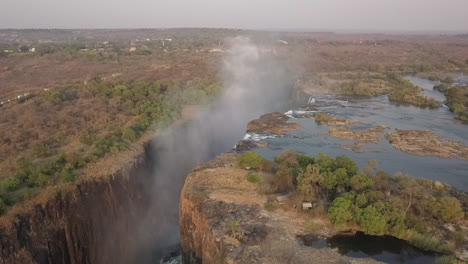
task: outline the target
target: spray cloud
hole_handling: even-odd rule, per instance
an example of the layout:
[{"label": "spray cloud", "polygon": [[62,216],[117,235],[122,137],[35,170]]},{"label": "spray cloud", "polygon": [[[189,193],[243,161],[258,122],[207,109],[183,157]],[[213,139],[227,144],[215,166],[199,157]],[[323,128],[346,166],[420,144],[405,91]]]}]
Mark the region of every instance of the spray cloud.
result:
[{"label": "spray cloud", "polygon": [[224,59],[222,76],[223,80],[224,90],[217,100],[205,111],[199,114],[194,120],[173,126],[155,138],[154,142],[153,187],[149,189],[151,197],[151,204],[142,216],[138,216],[127,235],[133,238],[127,240],[131,243],[128,247],[126,254],[131,254],[120,260],[135,263],[146,263],[153,262],[176,247],[179,243],[178,212],[180,193],[186,177],[195,166],[231,149],[234,144],[243,137],[248,122],[262,114],[271,111],[289,96],[289,91],[283,78],[282,67],[271,57],[264,53],[246,37],[238,37],[230,40],[230,48]]}]

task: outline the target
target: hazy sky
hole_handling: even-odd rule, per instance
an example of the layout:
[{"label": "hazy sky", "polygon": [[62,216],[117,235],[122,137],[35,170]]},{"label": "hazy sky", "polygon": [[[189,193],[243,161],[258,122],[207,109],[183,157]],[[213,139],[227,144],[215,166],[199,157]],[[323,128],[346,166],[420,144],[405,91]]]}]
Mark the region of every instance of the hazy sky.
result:
[{"label": "hazy sky", "polygon": [[298,29],[340,29],[395,30],[449,30],[468,31],[468,0],[40,0],[39,0],[0,0],[0,28],[106,28],[213,27],[269,29],[289,28]]}]

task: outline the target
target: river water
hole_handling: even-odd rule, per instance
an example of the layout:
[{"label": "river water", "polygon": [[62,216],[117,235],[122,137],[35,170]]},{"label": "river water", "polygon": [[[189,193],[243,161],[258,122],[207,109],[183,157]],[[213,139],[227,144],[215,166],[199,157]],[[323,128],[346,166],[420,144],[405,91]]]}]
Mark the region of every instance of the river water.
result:
[{"label": "river water", "polygon": [[[331,156],[347,155],[358,163],[361,167],[365,166],[370,159],[374,159],[380,162],[379,168],[391,174],[399,172],[416,177],[444,182],[463,190],[468,191],[468,161],[464,160],[442,158],[431,156],[421,156],[410,154],[394,149],[382,134],[380,144],[369,144],[363,148],[370,150],[363,153],[358,153],[342,148],[343,144],[351,144],[355,141],[344,141],[328,136],[329,126],[316,124],[314,118],[294,118],[290,121],[302,124],[302,129],[289,133],[285,136],[262,139],[270,145],[265,148],[259,148],[254,150],[271,160],[284,150],[294,150],[310,156],[314,156],[321,152]],[[424,109],[405,104],[394,103],[389,101],[386,95],[375,97],[355,97],[333,96],[315,96],[315,107],[320,111],[332,115],[362,122],[363,124],[352,126],[357,129],[365,129],[383,124],[390,127],[386,132],[393,131],[397,128],[404,129],[432,130],[436,134],[445,139],[459,141],[468,145],[468,125],[459,123],[454,120],[455,115],[446,108],[442,107],[435,109]],[[411,82],[423,88],[426,95],[441,101],[445,100],[444,94],[432,89],[435,83],[416,77],[407,77]]]},{"label": "river water", "polygon": [[327,239],[316,237],[318,236],[310,235],[300,236],[299,239],[307,246],[319,249],[328,247],[333,249],[337,249],[340,254],[355,258],[366,258],[371,257],[378,261],[391,264],[412,264],[433,263],[438,256],[439,255],[418,249],[404,241],[390,236],[370,236],[359,232],[354,235],[337,235]]}]

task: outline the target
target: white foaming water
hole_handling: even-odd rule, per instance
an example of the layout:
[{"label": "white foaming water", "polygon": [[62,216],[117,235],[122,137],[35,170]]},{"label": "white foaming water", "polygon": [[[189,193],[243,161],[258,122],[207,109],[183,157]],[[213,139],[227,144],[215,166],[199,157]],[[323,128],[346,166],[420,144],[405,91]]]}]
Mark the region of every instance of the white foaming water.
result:
[{"label": "white foaming water", "polygon": [[284,114],[290,118],[295,118],[302,115],[315,113],[319,111],[314,111],[298,110],[290,110],[284,113]]},{"label": "white foaming water", "polygon": [[243,139],[243,140],[254,141],[259,141],[267,139],[278,138],[281,136],[279,135],[275,135],[271,134],[265,135],[267,134],[248,133],[246,133]]}]

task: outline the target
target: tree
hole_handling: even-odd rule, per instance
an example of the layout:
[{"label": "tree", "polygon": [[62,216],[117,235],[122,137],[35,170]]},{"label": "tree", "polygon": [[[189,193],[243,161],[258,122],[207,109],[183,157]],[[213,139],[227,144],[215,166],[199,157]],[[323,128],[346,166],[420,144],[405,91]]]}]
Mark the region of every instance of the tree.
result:
[{"label": "tree", "polygon": [[348,172],[343,168],[339,168],[333,172],[336,177],[336,183],[337,181],[336,191],[338,192],[342,192],[347,191],[345,190],[349,188],[350,177],[349,179]]},{"label": "tree", "polygon": [[299,166],[303,169],[305,169],[308,165],[313,164],[315,163],[315,159],[312,157],[307,156],[305,155],[299,154],[297,157],[298,163],[299,161]]},{"label": "tree", "polygon": [[331,206],[328,211],[328,215],[333,224],[339,228],[344,228],[347,226],[348,222],[352,220],[353,218],[352,209],[353,205],[352,201],[343,197],[337,197],[333,202]]},{"label": "tree", "polygon": [[460,203],[456,198],[452,197],[443,197],[439,199],[438,199],[437,203],[434,205],[435,209],[435,216],[439,219],[443,220],[445,222],[455,222],[463,218],[464,216],[464,212],[462,207]]},{"label": "tree", "polygon": [[350,182],[351,188],[355,191],[360,192],[370,188],[373,186],[373,180],[364,174],[363,173],[359,173],[350,178]]},{"label": "tree", "polygon": [[374,235],[384,235],[386,230],[387,220],[386,216],[374,205],[370,205],[363,209],[361,216],[359,220],[359,224],[363,232],[367,234]]},{"label": "tree", "polygon": [[335,166],[335,160],[331,157],[323,153],[318,153],[316,158],[316,162],[318,165],[320,169],[320,171],[325,172],[329,172],[333,170]]},{"label": "tree", "polygon": [[236,159],[240,166],[244,167],[245,168],[249,168],[256,169],[260,167],[264,160],[264,158],[259,154],[255,152],[249,151],[237,157]]},{"label": "tree", "polygon": [[297,179],[297,189],[302,193],[305,198],[310,198],[317,197],[321,190],[321,186],[323,182],[323,177],[320,173],[320,168],[316,165],[308,165],[303,173],[300,174]]},{"label": "tree", "polygon": [[347,172],[349,176],[351,176],[357,173],[359,169],[358,165],[351,159],[348,157],[344,155],[342,156],[340,156],[336,157],[335,164],[336,168],[341,168],[346,169]]}]

